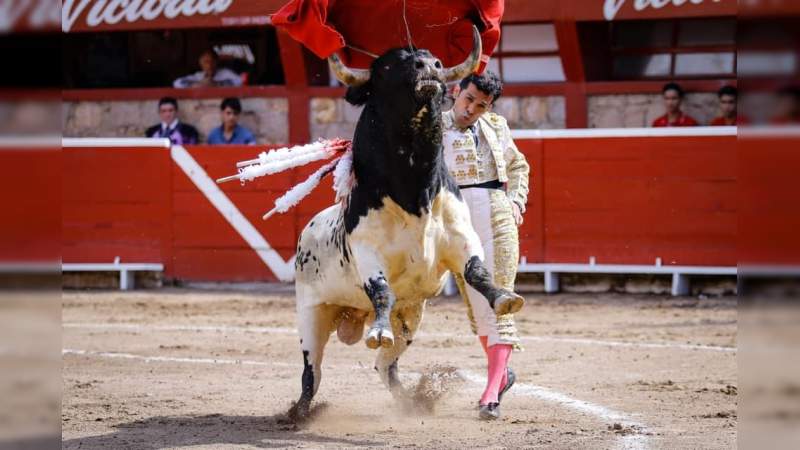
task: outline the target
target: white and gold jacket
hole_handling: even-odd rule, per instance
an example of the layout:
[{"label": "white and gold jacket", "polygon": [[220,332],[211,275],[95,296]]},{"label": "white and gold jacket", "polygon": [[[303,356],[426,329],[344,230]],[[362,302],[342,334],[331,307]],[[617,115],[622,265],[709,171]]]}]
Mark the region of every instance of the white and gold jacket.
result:
[{"label": "white and gold jacket", "polygon": [[517,148],[513,141],[506,119],[492,112],[484,113],[476,123],[479,135],[479,147],[476,147],[472,133],[469,129],[461,129],[455,124],[453,110],[443,113],[444,131],[443,141],[445,162],[451,174],[459,186],[477,184],[497,180],[506,185],[506,194],[524,213],[529,189],[529,166],[524,156]]}]

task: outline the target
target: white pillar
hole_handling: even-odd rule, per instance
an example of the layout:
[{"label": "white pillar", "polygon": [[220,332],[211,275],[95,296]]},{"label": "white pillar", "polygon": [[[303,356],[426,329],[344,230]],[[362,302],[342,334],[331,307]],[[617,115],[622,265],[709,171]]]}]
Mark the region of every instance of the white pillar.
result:
[{"label": "white pillar", "polygon": [[544,271],[544,287],[546,293],[555,293],[559,291],[559,280],[558,273],[553,272],[549,271]]},{"label": "white pillar", "polygon": [[450,274],[447,281],[444,286],[442,293],[442,295],[447,296],[453,296],[458,294],[458,288],[456,283],[455,278],[452,274]]},{"label": "white pillar", "polygon": [[127,290],[134,288],[134,271],[129,271],[125,269],[120,269],[120,290]]},{"label": "white pillar", "polygon": [[690,286],[688,276],[684,274],[677,273],[673,273],[672,282],[671,294],[674,296],[682,296],[689,295],[690,291]]}]

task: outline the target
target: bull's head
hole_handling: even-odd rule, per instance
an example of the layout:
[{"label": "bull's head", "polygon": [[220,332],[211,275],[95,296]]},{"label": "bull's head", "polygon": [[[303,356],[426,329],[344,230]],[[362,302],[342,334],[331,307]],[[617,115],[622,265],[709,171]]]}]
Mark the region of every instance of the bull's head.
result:
[{"label": "bull's head", "polygon": [[446,68],[427,50],[401,48],[388,51],[374,61],[369,69],[354,69],[346,67],[335,53],[329,59],[329,65],[338,79],[349,87],[347,95],[348,101],[355,104],[363,104],[373,95],[383,98],[391,98],[392,93],[405,92],[414,92],[417,101],[425,102],[437,95],[444,93],[446,83],[463,79],[478,67],[482,50],[480,35],[473,25],[473,49],[467,59],[457,66]]}]

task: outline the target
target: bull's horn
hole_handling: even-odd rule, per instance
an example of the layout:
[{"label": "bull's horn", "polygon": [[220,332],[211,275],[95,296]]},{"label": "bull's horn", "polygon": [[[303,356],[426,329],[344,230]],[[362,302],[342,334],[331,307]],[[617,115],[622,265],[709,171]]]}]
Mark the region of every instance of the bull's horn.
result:
[{"label": "bull's horn", "polygon": [[458,65],[444,70],[444,76],[445,82],[450,82],[460,80],[467,77],[467,76],[475,71],[479,65],[482,52],[482,44],[480,35],[477,28],[473,24],[473,47],[472,51],[465,61]]},{"label": "bull's horn", "polygon": [[366,83],[370,77],[370,71],[366,69],[355,69],[349,68],[342,63],[337,54],[334,53],[328,58],[329,66],[339,81],[348,86],[357,86]]}]

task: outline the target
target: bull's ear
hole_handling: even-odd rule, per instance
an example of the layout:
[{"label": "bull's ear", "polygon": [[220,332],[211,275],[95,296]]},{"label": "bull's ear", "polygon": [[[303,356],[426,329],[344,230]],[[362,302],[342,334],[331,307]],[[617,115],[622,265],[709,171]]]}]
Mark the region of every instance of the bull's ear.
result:
[{"label": "bull's ear", "polygon": [[361,85],[348,87],[345,97],[346,101],[353,105],[360,106],[366,103],[369,99],[372,93],[371,82],[367,81],[367,82]]}]

